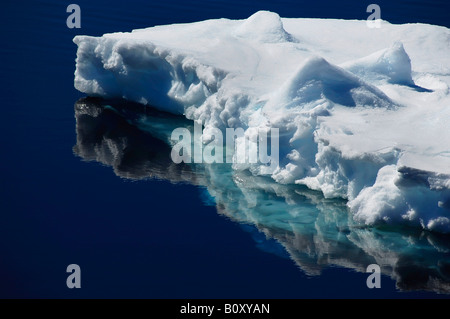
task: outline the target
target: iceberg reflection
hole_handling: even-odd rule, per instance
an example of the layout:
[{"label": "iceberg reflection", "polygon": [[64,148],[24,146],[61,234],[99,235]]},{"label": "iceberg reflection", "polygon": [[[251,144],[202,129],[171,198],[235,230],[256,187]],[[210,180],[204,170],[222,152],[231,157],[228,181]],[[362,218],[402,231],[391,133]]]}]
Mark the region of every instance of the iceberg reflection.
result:
[{"label": "iceberg reflection", "polygon": [[218,212],[239,223],[253,225],[269,239],[273,239],[281,244],[294,262],[308,275],[319,275],[323,269],[332,265],[365,272],[368,265],[376,263],[381,267],[382,272],[395,280],[400,290],[425,290],[450,294],[450,236],[413,229],[386,227],[362,227],[354,223],[343,200],[325,199],[320,193],[299,185],[293,186],[277,184],[271,179],[253,175],[247,171],[234,171],[229,164],[174,164],[171,159],[170,134],[174,128],[192,126],[192,122],[183,118],[161,112],[125,101],[108,101],[92,98],[83,98],[75,103],[77,142],[73,149],[75,154],[88,161],[96,161],[113,168],[116,175],[129,179],[142,179],[153,178],[166,180],[176,183],[182,182],[204,187],[213,199]]}]

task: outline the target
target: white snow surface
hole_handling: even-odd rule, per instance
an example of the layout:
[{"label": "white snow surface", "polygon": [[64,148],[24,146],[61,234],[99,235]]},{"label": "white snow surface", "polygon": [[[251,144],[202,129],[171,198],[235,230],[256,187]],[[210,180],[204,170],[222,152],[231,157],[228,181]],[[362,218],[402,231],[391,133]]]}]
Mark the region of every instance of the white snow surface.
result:
[{"label": "white snow surface", "polygon": [[354,219],[363,224],[406,224],[440,232],[450,232],[450,30],[444,27],[422,24],[394,25],[382,20],[381,28],[367,28],[366,21],[323,19],[285,19],[272,12],[261,11],[244,20],[209,20],[195,23],[160,26],[123,33],[106,34],[101,37],[77,36],[73,40],[78,46],[75,76],[75,88],[89,95],[110,98],[118,97],[153,106],[161,110],[183,115],[204,125],[206,134],[214,128],[280,128],[280,163],[274,167],[254,164],[236,165],[234,169],[249,169],[254,175],[268,175],[281,184],[301,184],[322,192],[326,198],[339,197],[346,198]]}]

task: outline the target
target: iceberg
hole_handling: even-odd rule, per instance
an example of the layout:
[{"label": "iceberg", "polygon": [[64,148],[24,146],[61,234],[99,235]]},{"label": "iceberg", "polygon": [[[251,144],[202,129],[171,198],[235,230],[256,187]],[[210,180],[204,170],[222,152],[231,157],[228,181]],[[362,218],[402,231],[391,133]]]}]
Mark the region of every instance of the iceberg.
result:
[{"label": "iceberg", "polygon": [[379,29],[367,28],[366,21],[323,19],[285,19],[272,12],[261,11],[244,20],[217,19],[187,24],[160,26],[123,33],[106,34],[100,37],[76,36],[73,41],[78,45],[74,87],[89,96],[109,99],[120,98],[150,106],[159,110],[179,115],[203,125],[206,133],[227,128],[260,129],[278,128],[280,134],[279,165],[268,168],[262,164],[234,165],[228,169],[238,172],[250,172],[252,176],[268,178],[280,185],[301,185],[322,193],[325,198],[343,198],[354,221],[361,225],[406,225],[426,230],[450,233],[450,55],[450,30],[444,27],[421,24],[393,25],[383,20]]}]

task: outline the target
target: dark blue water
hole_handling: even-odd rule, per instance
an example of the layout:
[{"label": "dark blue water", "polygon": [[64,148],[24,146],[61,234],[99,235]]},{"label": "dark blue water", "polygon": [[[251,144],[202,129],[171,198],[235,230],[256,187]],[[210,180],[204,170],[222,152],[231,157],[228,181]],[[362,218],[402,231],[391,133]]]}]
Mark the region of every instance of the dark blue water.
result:
[{"label": "dark blue water", "polygon": [[[371,290],[366,287],[366,274],[344,267],[324,267],[320,276],[308,276],[299,266],[302,250],[292,245],[289,252],[279,243],[290,243],[289,236],[275,227],[267,228],[271,238],[267,239],[255,225],[243,225],[218,209],[204,191],[205,185],[173,184],[173,177],[161,176],[156,180],[140,180],[124,178],[124,173],[143,174],[135,171],[145,166],[150,157],[152,167],[159,167],[158,154],[165,152],[165,145],[130,125],[114,112],[103,111],[101,119],[84,116],[75,118],[74,104],[84,96],[73,88],[76,47],[71,41],[76,34],[100,35],[107,32],[122,31],[162,24],[189,22],[212,18],[245,18],[260,9],[272,10],[285,17],[317,17],[367,19],[365,9],[370,2],[360,1],[208,1],[77,1],[82,11],[82,29],[66,28],[66,6],[73,2],[53,1],[8,1],[2,4],[1,17],[0,79],[1,89],[0,143],[2,151],[0,173],[0,298],[138,297],[143,298],[270,298],[363,297],[447,297],[426,291],[399,292],[390,276],[382,276],[382,289]],[[377,1],[382,10],[382,18],[394,23],[419,22],[449,26],[447,1]],[[74,146],[84,147],[88,153],[96,141],[106,138],[114,142],[126,137],[129,149],[118,165],[113,165],[81,155]],[[66,266],[73,263],[80,265],[82,273],[82,288],[70,290],[66,286]],[[403,287],[414,288],[414,267],[405,261]],[[439,275],[448,278],[448,266],[437,263]],[[75,126],[80,123],[91,132],[85,136]],[[436,238],[442,245],[446,247],[447,239]],[[150,153],[140,154],[150,146]]]}]

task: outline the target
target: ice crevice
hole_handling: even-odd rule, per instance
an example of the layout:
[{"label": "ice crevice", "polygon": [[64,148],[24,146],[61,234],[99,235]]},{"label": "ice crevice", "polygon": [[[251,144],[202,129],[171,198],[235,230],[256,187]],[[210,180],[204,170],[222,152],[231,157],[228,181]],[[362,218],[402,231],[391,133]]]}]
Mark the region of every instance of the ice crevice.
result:
[{"label": "ice crevice", "polygon": [[286,19],[273,12],[261,11],[244,20],[217,19],[193,23],[153,27],[130,32],[106,34],[100,37],[76,36],[73,41],[78,45],[74,85],[76,89],[89,95],[107,98],[122,98],[154,107],[161,110],[185,116],[204,125],[206,134],[214,128],[278,128],[280,132],[280,164],[272,169],[257,164],[235,165],[234,170],[248,170],[255,175],[267,175],[280,184],[301,184],[322,192],[326,198],[339,197],[347,199],[349,209],[357,222],[370,225],[382,223],[405,224],[441,232],[450,232],[450,99],[449,95],[450,75],[450,29],[422,24],[394,25],[382,20],[381,29],[368,29],[365,22],[327,19]]}]

